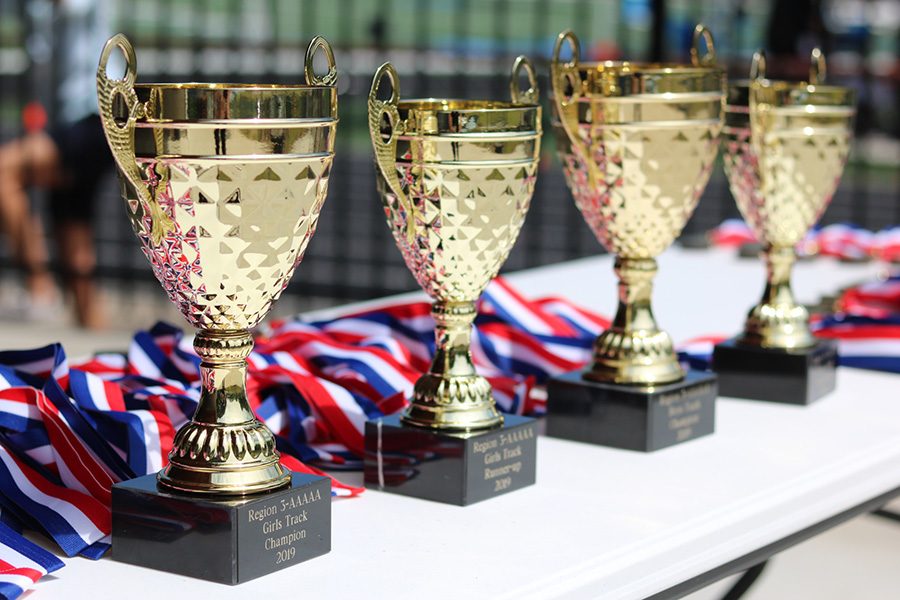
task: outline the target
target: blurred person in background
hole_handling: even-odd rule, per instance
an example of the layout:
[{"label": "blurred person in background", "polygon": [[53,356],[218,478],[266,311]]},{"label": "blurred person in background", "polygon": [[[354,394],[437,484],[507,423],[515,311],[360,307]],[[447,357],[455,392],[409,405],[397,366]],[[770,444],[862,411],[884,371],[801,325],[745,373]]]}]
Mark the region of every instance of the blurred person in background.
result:
[{"label": "blurred person in background", "polygon": [[810,52],[817,46],[828,56],[831,51],[831,36],[823,20],[821,0],[776,0],[772,5],[768,26],[767,39],[768,60],[766,65],[769,76],[797,80],[805,80],[808,76],[810,65]]},{"label": "blurred person in background", "polygon": [[[104,326],[104,317],[94,278],[96,256],[93,238],[93,221],[98,185],[102,177],[114,166],[97,113],[96,72],[100,51],[109,35],[112,3],[94,0],[60,0],[55,3],[59,34],[54,43],[58,49],[56,70],[60,75],[57,97],[59,110],[54,123],[48,130],[37,129],[0,147],[0,220],[11,250],[24,269],[29,300],[27,313],[34,318],[46,318],[60,306],[60,296],[50,272],[44,228],[30,205],[27,190],[33,188],[47,190],[59,261],[65,286],[72,296],[77,322],[83,327],[98,328]],[[109,70],[119,77],[124,67]]]}]

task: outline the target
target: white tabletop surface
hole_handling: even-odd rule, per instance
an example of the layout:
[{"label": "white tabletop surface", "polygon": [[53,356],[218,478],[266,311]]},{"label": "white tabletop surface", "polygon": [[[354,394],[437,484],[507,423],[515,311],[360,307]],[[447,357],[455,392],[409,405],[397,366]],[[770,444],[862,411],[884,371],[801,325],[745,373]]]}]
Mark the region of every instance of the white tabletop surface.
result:
[{"label": "white tabletop surface", "polygon": [[[65,568],[37,583],[34,599],[88,599],[245,598],[412,598],[416,599],[639,598],[661,591],[900,486],[900,378],[894,375],[841,368],[836,392],[811,406],[801,407],[719,398],[715,434],[649,455],[540,437],[536,486],[463,508],[368,491],[360,498],[333,502],[333,549],[330,554],[234,588],[103,560],[69,559]],[[686,251],[673,248],[662,257],[654,301],[658,319],[677,341],[700,334],[736,332],[762,285],[762,264],[722,251]],[[509,278],[528,295],[560,294],[609,315],[614,307],[615,291],[609,256],[518,273]],[[801,301],[815,301],[820,294],[873,276],[878,266],[840,264],[824,258],[798,265],[794,285]],[[344,479],[359,482],[362,476],[349,474]]]}]

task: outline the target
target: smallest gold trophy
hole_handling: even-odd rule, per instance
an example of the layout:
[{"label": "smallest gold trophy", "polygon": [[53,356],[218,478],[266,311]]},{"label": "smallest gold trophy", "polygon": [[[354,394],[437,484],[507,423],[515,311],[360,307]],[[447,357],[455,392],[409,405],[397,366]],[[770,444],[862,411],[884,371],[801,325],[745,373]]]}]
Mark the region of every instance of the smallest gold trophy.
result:
[{"label": "smallest gold trophy", "polygon": [[712,364],[719,377],[721,395],[805,405],[831,392],[836,384],[837,345],[831,340],[817,340],[810,331],[808,310],[795,300],[790,283],[790,273],[795,260],[795,247],[824,211],[838,186],[848,156],[856,98],[851,88],[824,85],[825,57],[817,48],[812,53],[809,81],[791,82],[765,79],[765,58],[761,52],[754,56],[750,80],[732,82],[729,87],[724,136],[724,164],[730,187],[742,214],[762,244],[767,275],[762,300],[749,311],[742,334],[715,347]]}]

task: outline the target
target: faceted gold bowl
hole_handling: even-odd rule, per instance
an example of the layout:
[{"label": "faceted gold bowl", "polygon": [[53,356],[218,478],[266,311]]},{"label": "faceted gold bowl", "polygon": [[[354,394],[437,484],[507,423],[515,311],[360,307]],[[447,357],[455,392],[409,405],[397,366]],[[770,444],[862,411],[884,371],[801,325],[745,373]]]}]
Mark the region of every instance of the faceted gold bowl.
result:
[{"label": "faceted gold bowl", "polygon": [[413,182],[406,187],[409,199],[416,208],[415,225],[419,234],[412,240],[408,237],[409,216],[380,173],[378,183],[392,232],[410,269],[423,289],[436,299],[447,301],[475,301],[500,269],[517,237],[525,218],[532,193],[539,158],[540,132],[540,106],[481,100],[424,100],[401,100],[396,107],[405,131],[398,134],[394,163],[401,182]]},{"label": "faceted gold bowl", "polygon": [[[156,275],[169,296],[193,326],[205,329],[245,329],[256,325],[285,288],[313,233],[327,189],[337,123],[335,88],[327,86],[274,86],[190,83],[186,84],[135,84],[138,101],[145,103],[145,116],[135,122],[135,159],[145,185],[164,172],[168,185],[157,190],[157,201],[171,224],[164,244],[154,244],[144,218],[131,219]],[[130,206],[140,205],[136,191],[130,184],[124,192]],[[115,114],[120,120],[126,112],[120,101]]]}]

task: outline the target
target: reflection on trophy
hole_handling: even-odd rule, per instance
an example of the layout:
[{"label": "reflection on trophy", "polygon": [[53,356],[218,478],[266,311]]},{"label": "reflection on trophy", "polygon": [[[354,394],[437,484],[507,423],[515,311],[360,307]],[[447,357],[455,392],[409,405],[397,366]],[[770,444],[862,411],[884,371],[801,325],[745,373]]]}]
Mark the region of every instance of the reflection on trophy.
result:
[{"label": "reflection on trophy", "polygon": [[[615,270],[619,280],[619,305],[612,325],[595,340],[592,364],[585,370],[552,379],[548,391],[548,435],[631,449],[652,450],[713,432],[716,378],[706,374],[682,371],[668,334],[657,326],[651,307],[652,282],[657,269],[656,257],[676,239],[694,210],[708,180],[716,157],[721,126],[725,75],[716,65],[712,35],[707,28],[698,25],[694,33],[691,65],[620,62],[581,62],[579,41],[570,30],[559,34],[551,63],[555,133],[567,183],[584,218],[602,245],[615,255]],[[569,62],[559,58],[565,44],[572,48]],[[671,411],[672,398],[679,408]]]},{"label": "reflection on trophy", "polygon": [[[515,61],[511,86],[512,102],[438,99],[400,100],[399,77],[388,62],[376,72],[369,98],[369,125],[377,166],[377,183],[391,231],[410,271],[432,299],[436,331],[436,348],[430,369],[416,383],[410,405],[401,416],[388,417],[366,425],[366,484],[398,493],[464,505],[534,483],[535,440],[533,419],[498,414],[488,381],[476,373],[469,346],[476,301],[503,264],[517,238],[529,206],[538,169],[541,133],[541,117],[533,68],[523,56]],[[405,453],[421,455],[429,451],[444,458],[420,464],[416,475],[394,486],[385,486],[385,458],[388,454]],[[483,469],[485,449],[498,447],[500,439],[508,440],[513,458],[500,460],[493,471],[506,473],[496,480]],[[383,78],[388,80],[392,89],[388,100],[377,99]],[[518,81],[522,72],[529,78],[529,89],[522,91]],[[452,452],[435,452],[436,447],[451,448]],[[502,470],[510,460],[518,467]]]},{"label": "reflection on trophy", "polygon": [[[136,57],[130,42],[120,33],[105,45],[97,75],[101,120],[120,174],[126,207],[134,230],[159,282],[190,324],[198,330],[193,344],[201,360],[202,392],[194,418],[177,432],[166,468],[158,476],[152,475],[118,485],[113,491],[114,551],[116,559],[194,576],[237,583],[327,552],[330,548],[330,484],[327,478],[289,473],[280,464],[273,433],[253,415],[245,392],[246,360],[254,344],[248,330],[258,324],[287,285],[313,233],[327,191],[337,120],[336,72],[331,48],[323,38],[315,38],[306,53],[306,85],[136,84]],[[301,498],[309,517],[305,541],[278,563],[264,547],[262,524],[238,515],[293,501]],[[154,520],[173,510],[190,522],[191,514],[204,515],[183,533],[168,539],[148,531]],[[116,47],[126,55],[127,70],[123,80],[110,79],[106,64]],[[329,71],[321,77],[313,73],[312,58],[321,49],[329,61]]]},{"label": "reflection on trophy", "polygon": [[738,207],[764,248],[767,279],[762,299],[749,313],[742,334],[715,347],[714,366],[719,375],[723,395],[800,404],[806,404],[835,389],[836,344],[832,341],[817,341],[810,331],[808,310],[794,300],[789,277],[795,258],[795,248],[828,205],[838,185],[848,155],[854,114],[855,96],[850,88],[823,85],[826,59],[817,48],[812,52],[809,82],[772,81],[765,78],[765,59],[762,53],[755,54],[750,79],[729,84],[725,134],[725,170]]}]

